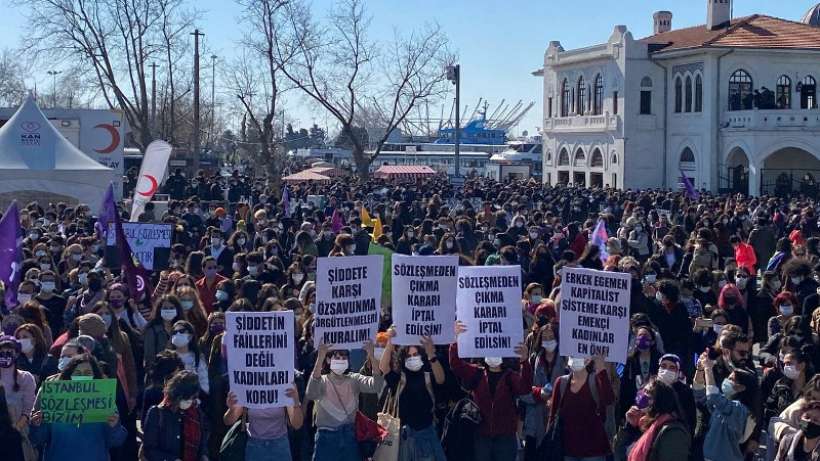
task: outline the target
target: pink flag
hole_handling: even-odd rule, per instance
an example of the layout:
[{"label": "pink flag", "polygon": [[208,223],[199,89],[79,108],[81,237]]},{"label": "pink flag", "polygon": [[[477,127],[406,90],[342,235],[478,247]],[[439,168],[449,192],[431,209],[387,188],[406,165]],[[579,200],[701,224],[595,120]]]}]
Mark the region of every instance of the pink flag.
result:
[{"label": "pink flag", "polygon": [[332,214],[331,228],[334,233],[338,234],[343,226],[344,222],[341,215],[338,210],[339,209],[334,209],[333,216]]}]

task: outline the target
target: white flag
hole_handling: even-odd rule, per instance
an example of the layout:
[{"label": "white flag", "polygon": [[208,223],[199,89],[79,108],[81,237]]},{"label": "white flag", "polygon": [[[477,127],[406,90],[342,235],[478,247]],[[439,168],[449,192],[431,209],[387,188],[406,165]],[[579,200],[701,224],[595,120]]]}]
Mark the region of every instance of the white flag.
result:
[{"label": "white flag", "polygon": [[138,180],[134,192],[130,221],[136,222],[140,214],[144,213],[145,205],[152,199],[165,175],[172,150],[172,146],[164,141],[158,140],[152,142],[148,147],[143,158]]}]

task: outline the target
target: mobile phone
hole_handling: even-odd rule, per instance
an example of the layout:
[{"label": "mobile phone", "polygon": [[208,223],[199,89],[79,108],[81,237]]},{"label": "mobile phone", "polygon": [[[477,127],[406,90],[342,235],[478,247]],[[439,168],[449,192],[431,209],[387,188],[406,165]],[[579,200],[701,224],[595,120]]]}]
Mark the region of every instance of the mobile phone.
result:
[{"label": "mobile phone", "polygon": [[695,324],[697,327],[710,328],[711,328],[713,324],[713,320],[708,318],[700,318],[696,319]]},{"label": "mobile phone", "polygon": [[710,346],[711,347],[707,347],[708,358],[713,361],[718,359],[721,355],[719,351],[718,351],[714,348]]}]

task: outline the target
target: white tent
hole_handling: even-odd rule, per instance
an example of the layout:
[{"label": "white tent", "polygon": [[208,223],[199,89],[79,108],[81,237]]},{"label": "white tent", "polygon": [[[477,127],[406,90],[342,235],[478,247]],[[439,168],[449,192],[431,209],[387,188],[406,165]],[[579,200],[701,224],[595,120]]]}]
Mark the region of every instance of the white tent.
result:
[{"label": "white tent", "polygon": [[69,198],[89,205],[93,211],[97,210],[104,196],[107,187],[113,178],[113,170],[102,165],[85,154],[63,137],[38,108],[33,97],[29,96],[11,118],[0,129],[0,195],[5,199],[31,200],[40,197],[51,199]]}]

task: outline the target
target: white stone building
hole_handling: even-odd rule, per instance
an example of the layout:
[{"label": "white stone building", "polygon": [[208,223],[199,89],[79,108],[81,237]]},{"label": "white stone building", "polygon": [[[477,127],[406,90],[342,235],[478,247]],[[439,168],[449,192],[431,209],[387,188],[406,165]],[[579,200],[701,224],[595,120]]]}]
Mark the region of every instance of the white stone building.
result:
[{"label": "white stone building", "polygon": [[820,111],[818,107],[817,81],[820,77],[820,5],[811,8],[801,22],[760,15],[731,18],[732,0],[706,0],[706,25],[674,30],[672,26],[673,13],[664,10],[654,14],[654,35],[636,40],[624,25],[616,26],[606,43],[565,51],[559,41],[550,42],[545,54],[543,67],[533,74],[543,77],[543,99],[544,181],[550,183],[580,183],[590,186],[611,186],[621,188],[678,187],[682,170],[700,188],[716,192],[733,190],[755,194],[814,187],[814,180],[820,181]]}]

